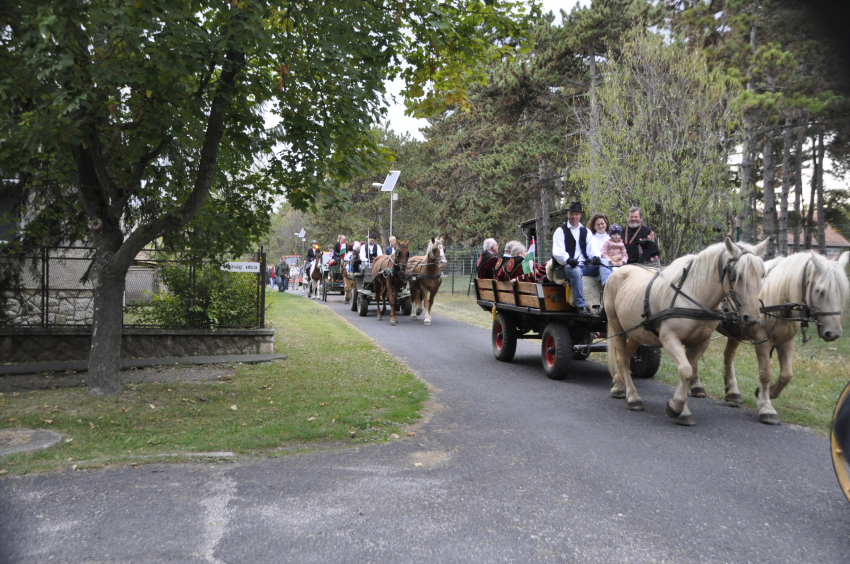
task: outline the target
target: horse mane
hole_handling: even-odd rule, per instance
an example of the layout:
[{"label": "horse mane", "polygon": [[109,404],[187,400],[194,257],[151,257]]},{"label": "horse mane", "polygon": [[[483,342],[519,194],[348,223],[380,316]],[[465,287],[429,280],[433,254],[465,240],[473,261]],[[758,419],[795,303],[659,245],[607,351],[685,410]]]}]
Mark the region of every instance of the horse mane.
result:
[{"label": "horse mane", "polygon": [[802,294],[803,276],[808,276],[807,286],[813,283],[813,278],[816,272],[815,266],[808,268],[808,260],[817,260],[824,268],[823,274],[818,281],[828,294],[837,294],[840,298],[842,304],[846,303],[850,290],[850,282],[836,261],[831,261],[811,251],[807,251],[788,256],[777,261],[771,269],[762,286],[761,297],[766,304],[797,303],[802,303],[804,298]]},{"label": "horse mane", "polygon": [[[718,243],[708,247],[695,255],[685,255],[675,260],[668,266],[662,270],[661,275],[668,283],[661,285],[656,295],[663,305],[672,301],[676,295],[676,291],[672,286],[677,285],[685,269],[691,264],[687,279],[691,284],[691,289],[688,293],[693,297],[700,295],[706,288],[719,284],[720,274],[717,269],[721,257],[726,250],[725,243]],[[752,246],[744,243],[738,243],[739,247],[748,252],[741,255],[733,267],[738,277],[738,283],[742,283],[750,267],[754,268],[756,274],[761,279],[764,275],[764,264],[761,258],[755,255]]]}]

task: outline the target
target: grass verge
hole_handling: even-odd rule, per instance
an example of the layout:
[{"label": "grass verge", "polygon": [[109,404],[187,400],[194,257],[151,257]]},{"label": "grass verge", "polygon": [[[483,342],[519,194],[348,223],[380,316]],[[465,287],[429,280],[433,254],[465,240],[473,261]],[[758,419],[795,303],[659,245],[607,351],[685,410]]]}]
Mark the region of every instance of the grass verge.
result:
[{"label": "grass verge", "polygon": [[[817,338],[814,326],[809,331],[810,340],[804,347],[799,335],[794,363],[794,378],[779,398],[772,402],[783,422],[807,426],[822,435],[828,435],[834,407],[840,393],[850,380],[850,337],[846,336],[832,343],[827,343]],[[487,329],[491,327],[492,316],[477,305],[474,296],[444,294],[440,292],[435,299],[434,312]],[[723,350],[726,344],[726,339],[715,333],[715,338],[700,362],[700,376],[710,397],[723,399],[725,395]],[[758,369],[754,347],[743,344],[739,347],[736,362],[736,372],[739,386],[746,406],[756,410],[756,399],[753,393],[758,384]],[[677,385],[679,380],[677,369],[665,352],[662,356],[662,364],[655,378],[668,385]],[[772,372],[775,380],[780,370],[775,354],[771,361]],[[604,353],[592,355],[591,359],[603,363],[608,362]],[[845,323],[845,335],[850,336],[850,323]]]},{"label": "grass verge", "polygon": [[270,363],[238,366],[232,380],[218,384],[157,383],[124,386],[121,394],[113,398],[92,398],[83,387],[0,394],[0,428],[20,427],[49,429],[63,434],[67,441],[43,451],[10,455],[0,459],[0,469],[12,474],[71,467],[86,468],[117,462],[128,463],[186,459],[181,453],[225,450],[240,453],[275,454],[335,441],[362,443],[387,440],[392,433],[402,434],[403,428],[419,419],[423,403],[429,397],[428,388],[407,369],[352,326],[340,320],[334,313],[306,299],[282,293],[268,295],[272,307],[266,318],[275,329],[275,352],[289,355],[287,360]]}]

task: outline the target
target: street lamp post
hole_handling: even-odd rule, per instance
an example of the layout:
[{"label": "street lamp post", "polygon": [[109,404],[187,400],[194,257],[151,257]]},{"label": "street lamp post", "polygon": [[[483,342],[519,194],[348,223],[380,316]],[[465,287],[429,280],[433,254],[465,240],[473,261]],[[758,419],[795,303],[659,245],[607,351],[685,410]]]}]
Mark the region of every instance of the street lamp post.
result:
[{"label": "street lamp post", "polygon": [[382,191],[387,191],[391,193],[390,200],[390,221],[389,236],[392,236],[393,232],[393,200],[396,199],[394,189],[401,171],[393,171],[391,170],[383,183],[373,183],[372,187],[380,187]]}]

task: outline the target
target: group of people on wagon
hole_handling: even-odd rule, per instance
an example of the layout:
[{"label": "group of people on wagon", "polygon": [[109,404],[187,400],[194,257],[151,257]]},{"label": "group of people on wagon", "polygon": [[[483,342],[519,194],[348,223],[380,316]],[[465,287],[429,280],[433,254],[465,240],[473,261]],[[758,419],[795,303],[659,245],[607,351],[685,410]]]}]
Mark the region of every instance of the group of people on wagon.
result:
[{"label": "group of people on wagon", "polygon": [[[598,213],[593,215],[586,225],[582,225],[583,209],[580,202],[572,202],[568,209],[568,220],[553,233],[552,250],[553,266],[557,277],[568,281],[575,296],[576,306],[581,314],[590,314],[585,302],[582,277],[587,276],[596,276],[604,286],[613,270],[628,263],[659,264],[659,250],[654,232],[643,223],[641,210],[635,206],[628,211],[626,230],[617,224],[611,225],[606,215]],[[494,238],[487,238],[483,244],[483,253],[478,264],[478,278],[526,282],[549,282],[545,266],[536,263],[527,274],[521,266],[527,253],[525,246],[516,240],[506,243],[502,257],[498,256],[498,243]]]}]

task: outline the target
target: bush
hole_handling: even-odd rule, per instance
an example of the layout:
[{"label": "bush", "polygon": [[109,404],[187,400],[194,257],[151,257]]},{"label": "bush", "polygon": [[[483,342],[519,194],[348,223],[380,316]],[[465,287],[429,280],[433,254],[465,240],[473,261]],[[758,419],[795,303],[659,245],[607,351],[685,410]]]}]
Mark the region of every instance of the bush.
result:
[{"label": "bush", "polygon": [[258,285],[256,275],[223,271],[213,264],[194,269],[194,286],[191,269],[187,266],[178,264],[168,264],[159,268],[159,280],[165,291],[153,295],[150,302],[130,305],[124,308],[133,318],[133,324],[183,327],[214,328],[224,326],[258,326],[257,311],[257,297]]}]

